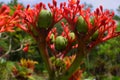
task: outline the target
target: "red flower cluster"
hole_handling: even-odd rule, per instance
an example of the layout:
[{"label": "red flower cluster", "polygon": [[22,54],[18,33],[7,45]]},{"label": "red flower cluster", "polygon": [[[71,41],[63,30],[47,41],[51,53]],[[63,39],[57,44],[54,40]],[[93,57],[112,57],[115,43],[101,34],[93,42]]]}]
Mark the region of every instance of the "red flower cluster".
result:
[{"label": "red flower cluster", "polygon": [[[98,8],[93,12],[90,11],[90,8],[84,9],[84,5],[79,4],[80,2],[80,0],[67,0],[69,1],[68,5],[66,2],[60,4],[60,7],[57,7],[57,2],[54,0],[53,0],[53,4],[55,5],[51,6],[50,7],[50,3],[49,5],[52,12],[55,11],[57,11],[52,14],[57,13],[58,13],[61,21],[61,17],[62,19],[66,19],[68,23],[67,22],[67,26],[66,26],[63,21],[61,25],[63,29],[63,33],[61,35],[65,37],[70,41],[69,36],[68,38],[68,34],[72,31],[74,32],[76,36],[76,40],[78,40],[78,41],[82,39],[82,40],[86,42],[86,46],[88,50],[89,50],[98,44],[112,38],[117,36],[120,35],[120,32],[116,32],[116,23],[114,19],[113,21],[114,12],[107,10],[103,10],[103,7],[101,6]],[[76,28],[76,24],[78,20],[79,16],[83,17],[84,20],[87,25],[87,32],[85,33],[79,33]],[[70,46],[69,42],[68,45],[66,49],[65,50],[66,52],[63,51],[64,56],[67,52],[67,49],[72,49],[68,46]],[[78,44],[74,45],[73,47],[74,49],[74,46],[78,47]],[[54,33],[58,33],[56,32],[50,32],[51,34]],[[52,43],[52,48],[54,48],[53,44]],[[50,39],[50,34],[48,36]],[[57,17],[56,17],[57,19],[59,18]],[[51,40],[46,40],[49,41]]]},{"label": "red flower cluster", "polygon": [[[27,8],[22,8],[22,6],[18,5],[15,12],[13,16],[10,16],[9,14],[10,10],[8,6],[4,5],[1,7],[0,12],[0,32],[11,31],[13,31],[13,29],[15,25],[32,35],[34,37],[36,37],[36,35],[41,34],[41,36],[43,32],[48,33],[54,26],[57,23],[61,20],[64,19],[67,21],[67,27],[66,25],[63,21],[61,25],[63,27],[63,31],[64,31],[61,35],[67,38],[69,42],[71,42],[68,35],[69,35],[70,32],[74,32],[77,40],[83,39],[85,41],[88,48],[89,49],[90,49],[96,45],[109,39],[117,36],[120,35],[120,32],[116,32],[116,24],[114,20],[113,21],[114,12],[107,10],[103,10],[103,8],[101,5],[100,8],[98,8],[93,12],[90,11],[90,8],[84,9],[84,5],[82,5],[80,4],[80,0],[68,0],[68,5],[66,2],[60,3],[60,5],[58,8],[56,0],[53,0],[53,4],[48,3],[48,5],[49,7],[53,18],[52,23],[48,29],[39,29],[38,25],[39,15],[42,9],[47,10],[46,6],[41,2],[42,3],[36,4],[32,9],[28,4]],[[82,17],[84,21],[87,25],[87,31],[86,33],[82,33],[77,30],[78,29],[76,25],[79,17]],[[97,37],[93,39],[94,35],[98,36]],[[55,35],[57,33],[56,31]],[[47,36],[50,37],[50,35]],[[47,38],[49,39],[51,38]],[[48,41],[50,40],[46,40]]]},{"label": "red flower cluster", "polygon": [[11,17],[9,14],[10,10],[10,9],[7,5],[3,5],[0,9],[0,32],[2,32],[11,31],[9,32],[15,31],[13,29],[16,24],[18,21],[17,17],[15,15]]},{"label": "red flower cluster", "polygon": [[119,32],[116,32],[116,24],[114,19],[113,21],[114,12],[111,11],[111,12],[108,10],[103,11],[103,7],[101,5],[99,9],[98,7],[95,12],[94,10],[94,13],[92,14],[93,22],[95,23],[91,24],[89,22],[89,27],[90,27],[88,36],[94,35],[97,30],[98,34],[98,35],[95,41],[90,44],[90,46],[91,48],[99,43],[103,42],[109,39],[117,36],[118,34],[119,36]]},{"label": "red flower cluster", "polygon": [[19,22],[18,27],[25,31],[26,32],[30,33],[31,34],[32,34],[32,30],[33,28],[37,30],[36,28],[37,24],[36,26],[37,23],[39,14],[42,8],[43,7],[44,7],[42,3],[38,4],[36,4],[34,8],[35,9],[30,8],[29,4],[26,8],[22,8],[21,5],[17,6],[17,11],[16,9],[15,14],[19,16],[20,24]]}]

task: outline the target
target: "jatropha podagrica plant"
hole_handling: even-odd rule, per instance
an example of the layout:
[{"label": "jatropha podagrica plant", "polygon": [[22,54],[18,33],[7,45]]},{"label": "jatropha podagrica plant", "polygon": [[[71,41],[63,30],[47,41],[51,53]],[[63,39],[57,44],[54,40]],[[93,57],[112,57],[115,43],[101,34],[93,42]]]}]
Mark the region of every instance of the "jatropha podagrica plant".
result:
[{"label": "jatropha podagrica plant", "polygon": [[[82,71],[79,67],[82,62],[83,59],[88,53],[91,49],[100,43],[105,42],[105,41],[120,35],[120,32],[116,32],[116,23],[114,19],[113,21],[114,12],[107,10],[103,10],[103,9],[102,5],[93,12],[91,12],[90,8],[84,9],[84,5],[80,4],[80,0],[68,0],[68,4],[67,2],[61,2],[59,6],[58,7],[57,2],[58,1],[54,0],[52,4],[48,3],[49,10],[45,7],[47,6],[41,2],[38,4],[36,4],[32,9],[29,5],[25,8],[20,5],[16,6],[16,10],[12,16],[9,15],[10,10],[8,6],[5,5],[0,8],[0,32],[13,31],[15,26],[22,29],[24,31],[28,33],[35,39],[41,54],[46,66],[49,76],[49,80],[80,80],[81,75]],[[62,33],[58,33],[58,28],[57,30],[56,24],[60,22],[62,24],[58,27],[60,27],[63,29]],[[76,52],[70,56],[68,56],[69,52],[73,49],[77,50],[76,51]],[[49,53],[48,51],[49,48]]]}]

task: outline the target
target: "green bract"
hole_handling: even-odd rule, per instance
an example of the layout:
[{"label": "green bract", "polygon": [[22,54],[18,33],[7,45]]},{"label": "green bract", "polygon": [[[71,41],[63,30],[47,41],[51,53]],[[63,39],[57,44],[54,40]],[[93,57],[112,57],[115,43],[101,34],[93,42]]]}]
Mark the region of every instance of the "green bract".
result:
[{"label": "green bract", "polygon": [[88,29],[87,24],[82,16],[79,16],[76,24],[76,28],[79,33],[86,33]]},{"label": "green bract", "polygon": [[51,34],[50,37],[51,43],[54,43],[55,39],[55,38],[54,34]]},{"label": "green bract", "polygon": [[70,32],[69,35],[69,36],[73,41],[75,39],[75,35],[74,32]]},{"label": "green bract", "polygon": [[98,31],[97,31],[92,35],[91,40],[94,41],[98,38]]},{"label": "green bract", "polygon": [[90,21],[93,26],[94,24],[94,18],[91,18]]},{"label": "green bract", "polygon": [[41,28],[48,28],[49,26],[52,22],[53,17],[52,16],[51,12],[50,12],[47,10],[41,10],[39,16],[38,22],[38,26]]},{"label": "green bract", "polygon": [[55,41],[55,49],[59,51],[60,51],[64,50],[67,45],[67,39],[62,36],[58,36]]}]

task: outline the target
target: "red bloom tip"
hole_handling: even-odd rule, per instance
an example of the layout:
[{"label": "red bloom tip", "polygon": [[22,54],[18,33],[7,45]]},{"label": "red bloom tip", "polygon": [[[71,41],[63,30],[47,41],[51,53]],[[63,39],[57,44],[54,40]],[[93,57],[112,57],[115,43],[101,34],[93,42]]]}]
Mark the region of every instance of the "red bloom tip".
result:
[{"label": "red bloom tip", "polygon": [[71,4],[76,4],[77,0],[69,0],[67,1]]},{"label": "red bloom tip", "polygon": [[100,5],[100,10],[103,11],[103,7],[104,6]]},{"label": "red bloom tip", "polygon": [[7,5],[3,5],[0,10],[0,14],[3,14],[1,13],[5,14],[9,14],[10,9]]},{"label": "red bloom tip", "polygon": [[28,10],[30,8],[30,4],[29,6],[28,4],[26,9]]},{"label": "red bloom tip", "polygon": [[100,11],[99,12],[99,8],[96,9],[96,14],[99,15]]},{"label": "red bloom tip", "polygon": [[18,10],[22,9],[24,7],[20,4],[19,3],[16,7],[15,5],[15,9]]},{"label": "red bloom tip", "polygon": [[57,4],[56,0],[53,0],[53,5],[56,6],[57,6]]}]

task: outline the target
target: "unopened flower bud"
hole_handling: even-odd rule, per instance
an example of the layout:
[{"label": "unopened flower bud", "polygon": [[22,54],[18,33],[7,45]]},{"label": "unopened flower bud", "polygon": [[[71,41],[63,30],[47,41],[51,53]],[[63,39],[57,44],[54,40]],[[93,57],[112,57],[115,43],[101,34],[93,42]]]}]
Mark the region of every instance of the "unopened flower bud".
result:
[{"label": "unopened flower bud", "polygon": [[47,10],[41,10],[39,16],[38,23],[38,27],[43,28],[48,28],[52,22],[53,17],[52,16],[51,12]]},{"label": "unopened flower bud", "polygon": [[79,16],[76,24],[76,29],[77,29],[79,33],[86,33],[88,30],[87,24],[82,16]]},{"label": "unopened flower bud", "polygon": [[61,51],[65,49],[67,45],[67,39],[62,36],[58,36],[55,41],[55,49],[59,51]]},{"label": "unopened flower bud", "polygon": [[70,32],[69,35],[70,39],[73,41],[75,39],[75,35],[74,32]]}]

